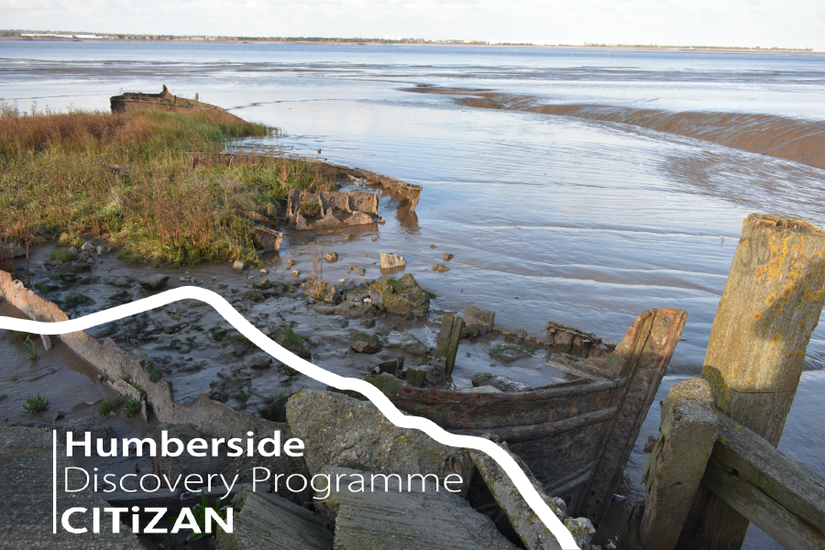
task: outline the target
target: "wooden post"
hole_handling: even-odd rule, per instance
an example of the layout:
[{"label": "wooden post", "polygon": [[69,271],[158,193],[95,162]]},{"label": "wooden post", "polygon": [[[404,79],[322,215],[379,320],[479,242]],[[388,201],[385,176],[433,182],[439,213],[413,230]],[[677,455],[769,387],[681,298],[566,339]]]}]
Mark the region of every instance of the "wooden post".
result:
[{"label": "wooden post", "polygon": [[638,535],[641,546],[647,550],[672,550],[676,544],[683,525],[698,492],[717,434],[717,416],[713,406],[709,384],[705,380],[698,378],[684,381],[674,385],[663,405],[659,436],[648,461],[643,480],[649,497],[645,504]]},{"label": "wooden post", "polygon": [[[716,408],[777,446],[799,382],[804,363],[806,347],[822,313],[825,282],[825,232],[800,219],[753,214],[746,219],[727,283],[714,320],[702,375],[710,384]],[[681,549],[740,549],[749,522],[703,486],[694,504],[677,547]]]}]

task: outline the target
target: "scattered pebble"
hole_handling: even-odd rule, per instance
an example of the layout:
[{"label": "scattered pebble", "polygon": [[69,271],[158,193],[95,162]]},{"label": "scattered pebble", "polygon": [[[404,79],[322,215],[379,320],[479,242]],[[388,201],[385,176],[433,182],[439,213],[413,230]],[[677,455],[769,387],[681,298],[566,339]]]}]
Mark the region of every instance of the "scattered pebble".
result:
[{"label": "scattered pebble", "polygon": [[291,274],[296,277],[299,277],[301,272],[297,269],[293,269],[292,271],[291,269]]},{"label": "scattered pebble", "polygon": [[430,248],[434,249],[438,247],[434,244],[432,244],[431,243]]},{"label": "scattered pebble", "polygon": [[343,284],[347,281],[344,279],[340,279],[337,281],[341,284]]},{"label": "scattered pebble", "polygon": [[[269,270],[265,268],[261,268],[260,271],[260,273],[265,275],[269,273]],[[213,276],[213,280],[215,279]]]},{"label": "scattered pebble", "polygon": [[442,264],[437,264],[431,268],[435,271],[444,272],[449,271],[449,268],[445,266]]},{"label": "scattered pebble", "polygon": [[443,260],[446,261],[450,261],[455,256],[452,254],[444,253],[443,256]]}]

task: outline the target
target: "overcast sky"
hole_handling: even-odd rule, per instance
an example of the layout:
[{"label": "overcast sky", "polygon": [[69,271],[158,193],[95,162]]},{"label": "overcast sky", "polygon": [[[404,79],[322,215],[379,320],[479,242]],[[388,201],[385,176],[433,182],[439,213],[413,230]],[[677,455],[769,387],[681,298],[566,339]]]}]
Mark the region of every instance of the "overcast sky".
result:
[{"label": "overcast sky", "polygon": [[394,37],[431,39],[466,39],[547,44],[578,44],[582,43],[794,47],[825,48],[825,0],[519,0],[509,1],[491,0],[322,0],[308,1],[237,0],[0,0],[1,28],[154,34],[251,36]]}]

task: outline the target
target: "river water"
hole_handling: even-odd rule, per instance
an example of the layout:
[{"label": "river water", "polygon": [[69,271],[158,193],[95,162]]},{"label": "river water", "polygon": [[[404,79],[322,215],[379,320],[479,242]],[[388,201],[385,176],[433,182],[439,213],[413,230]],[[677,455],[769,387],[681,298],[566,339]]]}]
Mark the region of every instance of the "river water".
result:
[{"label": "river water", "polygon": [[[0,98],[19,107],[108,109],[108,97],[124,91],[158,92],[164,83],[174,93],[226,107],[245,119],[283,128],[287,136],[243,141],[238,148],[274,147],[292,154],[321,156],[331,162],[373,170],[425,187],[414,216],[390,216],[378,232],[380,250],[402,253],[422,286],[438,295],[433,305],[441,310],[462,312],[468,303],[496,311],[496,323],[537,334],[549,318],[619,341],[637,314],[648,308],[670,306],[687,310],[689,317],[659,399],[673,382],[700,372],[712,322],[745,216],[754,212],[798,216],[825,228],[825,55],[802,54],[450,46],[34,42],[0,41]],[[807,365],[781,448],[825,475],[822,392],[825,388],[825,327],[821,323],[809,345]],[[448,273],[430,271],[443,252],[455,254]],[[288,236],[281,254],[304,254],[301,240]],[[658,414],[653,413],[640,437],[656,431]],[[752,548],[771,547],[762,537],[749,539]],[[637,475],[644,456],[633,458],[630,476]]]}]

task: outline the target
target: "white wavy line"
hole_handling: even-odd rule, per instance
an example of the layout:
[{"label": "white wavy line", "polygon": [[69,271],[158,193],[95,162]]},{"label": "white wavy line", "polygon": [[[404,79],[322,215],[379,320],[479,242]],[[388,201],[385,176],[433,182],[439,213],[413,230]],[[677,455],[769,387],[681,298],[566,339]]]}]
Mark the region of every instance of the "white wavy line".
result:
[{"label": "white wavy line", "polygon": [[217,293],[200,287],[187,286],[173,289],[133,302],[71,320],[50,323],[0,316],[0,329],[14,330],[46,335],[57,335],[85,330],[101,324],[112,322],[185,299],[199,300],[210,305],[232,326],[257,346],[290,367],[326,385],[363,394],[397,427],[421,430],[439,443],[452,447],[469,448],[484,452],[496,461],[509,476],[526,502],[556,538],[563,550],[579,550],[571,534],[543,500],[516,461],[501,447],[492,441],[476,436],[459,435],[450,433],[428,419],[402,414],[378,387],[363,380],[344,377],[325,370],[299,357],[277,344],[254,326],[227,301]]}]

